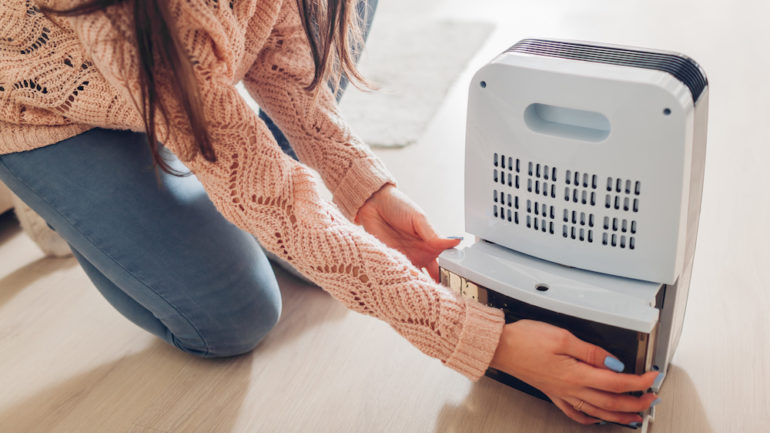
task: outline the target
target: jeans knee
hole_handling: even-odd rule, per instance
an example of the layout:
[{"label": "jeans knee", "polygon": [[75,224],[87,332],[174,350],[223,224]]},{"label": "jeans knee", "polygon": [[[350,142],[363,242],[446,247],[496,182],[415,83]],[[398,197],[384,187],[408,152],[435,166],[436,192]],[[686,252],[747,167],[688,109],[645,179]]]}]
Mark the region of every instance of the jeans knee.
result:
[{"label": "jeans knee", "polygon": [[232,340],[225,339],[225,341],[210,345],[209,357],[225,357],[238,355],[248,353],[255,349],[258,345],[277,324],[280,318],[282,307],[280,296],[274,301],[261,306],[260,311],[258,315],[254,315],[247,319],[243,326],[233,330],[232,334]]},{"label": "jeans knee", "polygon": [[220,316],[209,314],[205,325],[198,326],[199,341],[185,342],[174,339],[174,344],[183,351],[200,357],[211,358],[229,357],[245,354],[254,350],[269,332],[275,327],[279,320],[282,307],[280,295],[276,290],[274,296],[263,297],[257,301],[241,306],[236,313],[229,312]]}]

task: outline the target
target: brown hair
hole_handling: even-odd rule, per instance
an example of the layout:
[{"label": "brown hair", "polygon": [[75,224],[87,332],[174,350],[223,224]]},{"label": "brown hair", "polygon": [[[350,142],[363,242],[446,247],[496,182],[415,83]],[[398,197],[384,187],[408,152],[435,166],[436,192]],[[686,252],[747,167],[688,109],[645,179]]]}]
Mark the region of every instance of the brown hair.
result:
[{"label": "brown hair", "polygon": [[[141,90],[140,104],[148,142],[156,165],[168,173],[182,175],[170,167],[159,154],[158,138],[154,120],[157,109],[161,110],[167,123],[166,109],[157,94],[156,75],[159,70],[158,66],[163,66],[176,73],[176,79],[170,81],[173,85],[173,91],[186,112],[198,149],[206,160],[214,162],[216,157],[206,125],[206,120],[202,109],[200,93],[194,76],[192,66],[184,51],[169,15],[167,0],[90,0],[69,9],[59,10],[41,6],[41,12],[64,16],[78,16],[102,10],[110,6],[129,2],[132,7],[139,66],[139,78]],[[355,11],[356,0],[296,0],[300,16],[315,66],[314,76],[305,89],[310,92],[316,92],[320,86],[329,82],[335,91],[343,74],[357,84],[367,84],[356,68],[354,50],[362,48],[361,24]],[[161,65],[155,65],[156,58],[160,60]]]}]

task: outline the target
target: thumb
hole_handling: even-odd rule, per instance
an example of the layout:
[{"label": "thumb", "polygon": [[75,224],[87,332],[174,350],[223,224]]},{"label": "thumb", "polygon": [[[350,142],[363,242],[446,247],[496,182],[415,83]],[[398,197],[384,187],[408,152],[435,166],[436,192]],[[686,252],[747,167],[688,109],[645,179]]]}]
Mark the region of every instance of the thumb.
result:
[{"label": "thumb", "polygon": [[595,367],[607,369],[617,372],[623,372],[625,368],[624,364],[618,359],[605,350],[598,346],[583,341],[576,337],[572,336],[569,340],[566,350],[566,354]]},{"label": "thumb", "polygon": [[432,226],[428,221],[424,214],[417,214],[413,220],[413,228],[416,233],[421,239],[425,241],[429,241],[438,238],[434,228]]}]

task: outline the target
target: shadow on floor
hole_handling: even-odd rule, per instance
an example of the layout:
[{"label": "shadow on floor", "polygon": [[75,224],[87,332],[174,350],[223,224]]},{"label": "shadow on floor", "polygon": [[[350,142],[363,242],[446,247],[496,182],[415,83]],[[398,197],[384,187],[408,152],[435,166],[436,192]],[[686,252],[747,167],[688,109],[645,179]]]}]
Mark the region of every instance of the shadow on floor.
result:
[{"label": "shadow on floor", "polygon": [[342,304],[322,289],[316,286],[312,286],[292,275],[278,266],[273,265],[282,296],[282,309],[281,318],[276,326],[267,336],[257,349],[267,355],[287,343],[300,336],[306,331],[321,323],[326,322],[340,320],[349,312]]},{"label": "shadow on floor", "polygon": [[[24,396],[0,409],[0,431],[27,432],[108,432],[131,433],[200,432],[232,432],[252,380],[251,376],[256,364],[262,362],[286,343],[323,322],[342,318],[347,310],[321,289],[307,285],[279,269],[276,273],[280,284],[284,303],[283,317],[276,327],[254,351],[242,356],[225,359],[203,359],[181,352],[158,339],[140,352],[119,356],[94,349],[94,353],[68,354],[69,361],[53,353],[30,353],[42,365],[51,365],[51,370],[36,377],[23,378],[6,376],[4,389],[16,389],[16,393]],[[34,277],[28,276],[75,263],[72,259],[42,259],[14,272],[8,297],[26,287]],[[55,379],[44,379],[56,373],[76,370],[80,358],[87,366],[90,359],[115,359],[82,372],[78,372],[57,383]],[[28,395],[24,392],[37,384],[51,384]],[[127,351],[135,347],[129,339],[125,346]]]},{"label": "shadow on floor", "polygon": [[714,428],[710,425],[707,414],[694,383],[687,372],[678,366],[672,364],[669,368],[668,375],[660,391],[661,404],[656,407],[656,420],[650,425],[649,433],[663,433],[683,431],[705,433],[714,433]]},{"label": "shadow on floor", "polygon": [[[436,422],[435,433],[463,433],[501,431],[512,433],[628,433],[636,431],[624,427],[613,425],[601,425],[586,426],[578,424],[565,416],[556,406],[515,390],[485,377],[473,386],[463,402],[457,405],[448,404],[443,407]],[[706,433],[714,432],[708,421],[705,411],[693,383],[685,371],[678,367],[672,366],[660,394],[662,401],[657,407],[656,421],[650,424],[649,433],[663,433],[683,431]]]},{"label": "shadow on floor", "polygon": [[248,389],[251,355],[225,360],[212,361],[194,358],[159,342],[142,351],[106,363],[42,390],[0,412],[0,424],[14,432],[126,432],[229,431]]},{"label": "shadow on floor", "polygon": [[43,257],[27,264],[0,279],[0,306],[9,301],[25,288],[42,278],[57,271],[75,266],[77,263],[73,257],[63,258]]}]

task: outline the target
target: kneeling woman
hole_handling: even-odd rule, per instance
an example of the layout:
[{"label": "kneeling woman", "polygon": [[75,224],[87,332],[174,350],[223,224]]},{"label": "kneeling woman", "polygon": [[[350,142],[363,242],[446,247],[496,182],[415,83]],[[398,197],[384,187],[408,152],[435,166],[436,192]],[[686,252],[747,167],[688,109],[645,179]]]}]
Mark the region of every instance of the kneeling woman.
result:
[{"label": "kneeling woman", "polygon": [[[399,189],[384,165],[352,135],[338,113],[335,97],[342,76],[362,81],[355,68],[354,51],[361,47],[360,13],[372,9],[351,0],[98,0],[83,2],[72,0],[5,0],[0,11],[0,178],[62,235],[97,288],[127,318],[186,352],[208,357],[231,356],[252,350],[278,320],[281,304],[277,284],[261,246],[282,258],[349,308],[384,320],[419,349],[475,381],[490,365],[536,386],[570,417],[582,423],[642,421],[638,414],[657,398],[652,393],[636,397],[621,393],[649,389],[657,374],[625,375],[610,371],[612,355],[560,329],[530,320],[504,325],[502,312],[453,295],[435,282],[437,254],[459,242],[437,236],[419,209]],[[271,120],[260,119],[234,88],[240,80]],[[308,165],[318,171],[333,194],[336,207],[322,199]],[[285,136],[302,164],[286,154],[276,142]],[[195,176],[173,176],[189,169]],[[156,176],[152,162],[162,169]],[[426,267],[432,279],[418,269]]]}]

